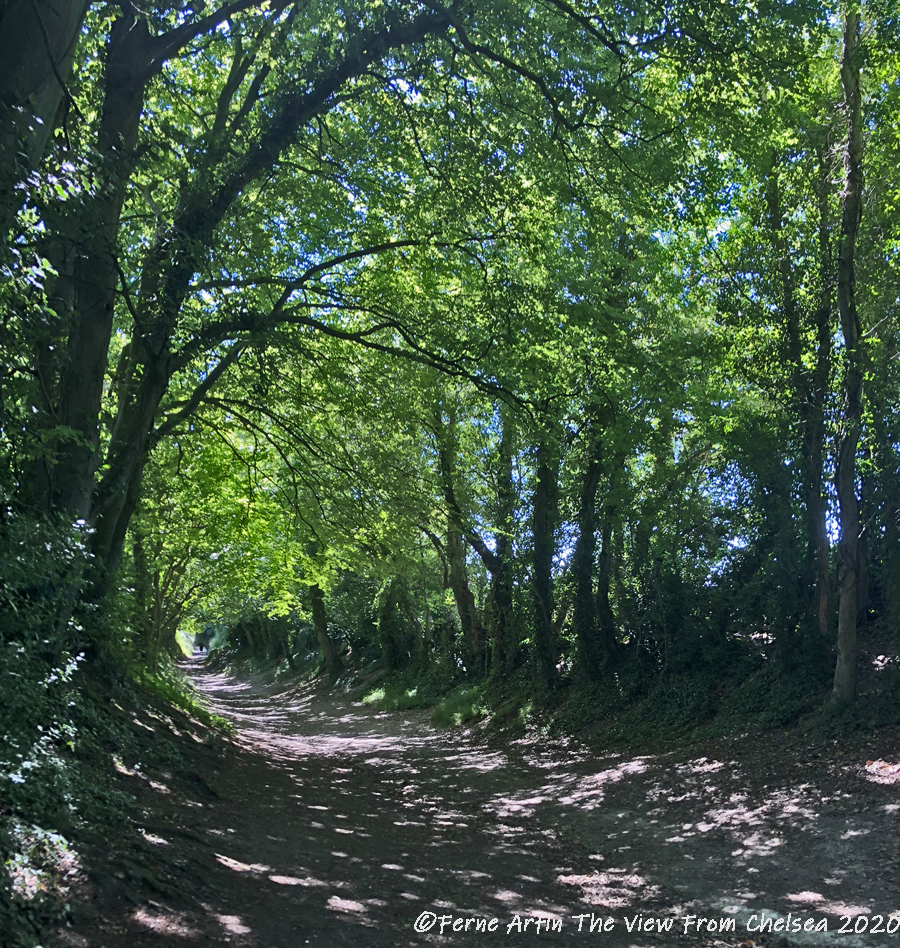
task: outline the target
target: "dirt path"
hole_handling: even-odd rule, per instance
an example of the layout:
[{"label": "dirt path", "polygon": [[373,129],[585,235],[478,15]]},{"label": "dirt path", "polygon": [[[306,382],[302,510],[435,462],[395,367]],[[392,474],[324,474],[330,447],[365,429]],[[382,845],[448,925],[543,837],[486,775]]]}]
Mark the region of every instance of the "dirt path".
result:
[{"label": "dirt path", "polygon": [[[896,838],[900,794],[891,774],[856,760],[808,759],[765,740],[728,741],[652,756],[594,756],[560,742],[519,742],[502,750],[489,748],[465,735],[436,730],[419,714],[383,714],[307,689],[288,690],[232,679],[195,661],[191,674],[215,711],[236,724],[238,750],[209,781],[206,799],[149,814],[145,836],[169,860],[174,880],[197,880],[195,899],[153,898],[99,924],[91,946],[244,945],[262,948],[535,944],[578,945],[783,944],[778,935],[756,932],[760,919],[828,925],[829,932],[786,932],[789,944],[900,945],[900,939],[871,929],[900,927],[900,876]],[[704,933],[686,920],[701,915],[712,923]],[[536,918],[558,920],[562,930],[550,930]],[[637,918],[647,931],[625,924]],[[732,920],[734,930],[715,931]]]}]

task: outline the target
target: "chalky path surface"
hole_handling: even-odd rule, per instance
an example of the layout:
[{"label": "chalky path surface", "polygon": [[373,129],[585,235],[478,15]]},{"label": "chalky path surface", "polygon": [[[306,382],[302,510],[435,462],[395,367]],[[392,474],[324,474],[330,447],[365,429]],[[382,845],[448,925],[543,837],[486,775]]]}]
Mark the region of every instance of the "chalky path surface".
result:
[{"label": "chalky path surface", "polygon": [[[877,927],[876,914],[900,913],[900,882],[895,841],[900,799],[896,784],[876,783],[860,764],[803,760],[757,742],[722,741],[653,756],[594,755],[560,741],[523,741],[498,750],[464,734],[435,729],[421,713],[379,714],[339,696],[237,680],[194,661],[190,672],[215,712],[233,722],[240,751],[209,781],[218,798],[185,810],[186,828],[209,844],[203,883],[216,897],[176,919],[161,906],[142,907],[133,914],[131,944],[251,945],[262,948],[427,946],[595,945],[780,944],[746,927],[761,915],[828,921],[828,936],[788,935],[790,944],[900,945],[900,936],[838,934],[843,914]],[[690,915],[737,922],[734,933],[684,933],[684,919]],[[672,919],[671,932],[629,930],[625,922],[638,916],[655,929]],[[433,928],[419,934],[413,924],[428,911],[439,918]],[[469,924],[469,931],[440,930],[440,915]],[[478,919],[497,919],[493,932],[472,930]],[[591,919],[613,919],[604,931],[589,933]],[[537,917],[560,921],[559,932],[537,925]]]}]

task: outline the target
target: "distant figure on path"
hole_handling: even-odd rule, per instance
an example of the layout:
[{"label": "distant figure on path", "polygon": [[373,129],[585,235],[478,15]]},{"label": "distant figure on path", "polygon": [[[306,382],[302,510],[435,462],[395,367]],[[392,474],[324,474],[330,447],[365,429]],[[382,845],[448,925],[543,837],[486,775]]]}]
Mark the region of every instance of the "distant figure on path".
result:
[{"label": "distant figure on path", "polygon": [[215,637],[217,630],[217,625],[210,623],[204,627],[202,632],[195,634],[194,639],[194,648],[202,653],[209,654],[209,646]]}]

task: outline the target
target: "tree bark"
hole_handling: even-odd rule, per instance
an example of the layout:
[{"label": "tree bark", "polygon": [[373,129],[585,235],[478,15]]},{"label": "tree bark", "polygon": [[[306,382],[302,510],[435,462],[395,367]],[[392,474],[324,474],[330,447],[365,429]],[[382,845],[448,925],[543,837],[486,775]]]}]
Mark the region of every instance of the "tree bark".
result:
[{"label": "tree bark", "polygon": [[[12,195],[12,188],[37,166],[46,150],[62,103],[66,96],[76,46],[88,4],[82,0],[4,0],[0,5],[0,153],[3,169],[0,190]],[[0,214],[1,233],[5,234],[16,210],[11,201],[4,201]]]},{"label": "tree bark", "polygon": [[[72,432],[59,441],[52,466],[41,458],[36,476],[42,493],[39,506],[65,514],[72,519],[92,520],[91,507],[95,476],[99,463],[99,419],[112,329],[118,273],[117,240],[127,181],[131,173],[146,84],[150,77],[150,38],[145,18],[136,16],[132,7],[112,25],[107,52],[103,105],[98,136],[98,150],[105,160],[97,170],[100,180],[95,196],[51,250],[60,275],[51,293],[62,327],[69,327],[65,360],[61,364],[39,353],[39,372],[50,366],[59,373],[58,383],[53,377],[41,378],[44,391],[58,390],[60,403],[50,422]],[[77,247],[74,255],[63,247]]]},{"label": "tree bark", "polygon": [[829,206],[829,168],[825,148],[819,148],[818,194],[819,226],[818,242],[820,275],[819,282],[819,298],[815,316],[816,346],[816,362],[809,394],[809,418],[805,448],[810,474],[807,490],[808,529],[815,564],[816,616],[818,630],[823,639],[830,640],[830,563],[831,555],[827,524],[827,502],[824,492],[824,450],[826,415],[826,401],[832,357],[832,305],[834,286],[831,255],[831,224]]},{"label": "tree bark", "polygon": [[860,80],[860,18],[858,6],[851,0],[845,11],[841,73],[841,79],[847,124],[847,138],[844,156],[844,190],[842,196],[842,219],[837,282],[837,295],[844,349],[843,409],[838,438],[835,485],[838,501],[840,527],[838,581],[838,654],[834,677],[832,697],[835,702],[853,702],[856,696],[857,660],[857,619],[860,571],[859,546],[860,522],[856,483],[856,457],[861,425],[863,398],[863,372],[860,323],[855,292],[855,254],[862,212],[863,173],[862,168],[863,140]]}]

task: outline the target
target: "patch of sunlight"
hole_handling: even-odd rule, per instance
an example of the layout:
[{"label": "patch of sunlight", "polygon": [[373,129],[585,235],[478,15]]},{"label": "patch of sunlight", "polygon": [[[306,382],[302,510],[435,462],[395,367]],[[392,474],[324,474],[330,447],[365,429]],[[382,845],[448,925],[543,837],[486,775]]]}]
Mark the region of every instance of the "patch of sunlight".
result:
[{"label": "patch of sunlight", "polygon": [[358,913],[367,913],[367,907],[358,901],[342,898],[337,896],[333,896],[328,899],[327,904],[329,908],[338,911]]},{"label": "patch of sunlight", "polygon": [[217,860],[223,865],[235,871],[242,872],[265,873],[271,872],[271,867],[261,864],[247,864],[223,855],[215,853]]},{"label": "patch of sunlight", "polygon": [[515,903],[520,901],[522,897],[519,893],[511,890],[498,890],[492,897],[496,900],[505,903]]},{"label": "patch of sunlight", "polygon": [[135,922],[152,932],[171,937],[174,936],[193,939],[197,937],[198,933],[191,925],[180,916],[176,915],[169,916],[158,913],[153,913],[146,909],[138,909],[133,913],[132,917]]},{"label": "patch of sunlight", "polygon": [[900,783],[900,763],[891,763],[887,761],[879,759],[874,761],[870,760],[866,762],[865,769],[867,775],[867,779],[873,782],[885,784],[891,784]]},{"label": "patch of sunlight", "polygon": [[460,755],[448,755],[445,759],[448,764],[452,764],[456,770],[476,770],[482,772],[487,772],[504,767],[508,762],[505,756],[495,753],[480,751],[476,754],[468,752]]},{"label": "patch of sunlight", "polygon": [[762,857],[771,855],[776,849],[784,845],[784,840],[777,837],[767,837],[761,832],[757,832],[752,834],[741,841],[743,848],[742,856]]},{"label": "patch of sunlight", "polygon": [[216,918],[226,931],[231,934],[240,935],[246,935],[251,933],[252,929],[245,925],[238,916],[224,915],[216,915]]},{"label": "patch of sunlight", "polygon": [[718,772],[724,769],[725,765],[722,761],[710,760],[705,756],[685,764],[679,764],[674,767],[676,771],[683,774],[700,773],[711,773]]},{"label": "patch of sunlight", "polygon": [[329,883],[320,880],[313,877],[301,878],[285,875],[278,875],[274,874],[268,876],[268,880],[280,885],[311,887],[328,887]]},{"label": "patch of sunlight", "polygon": [[385,697],[385,689],[382,687],[373,690],[363,697],[362,702],[365,704],[375,704],[382,701]]},{"label": "patch of sunlight", "polygon": [[141,829],[141,834],[147,842],[157,845],[169,845],[168,840]]},{"label": "patch of sunlight", "polygon": [[868,915],[872,913],[872,908],[865,906],[857,906],[834,902],[827,902],[820,905],[818,910],[826,913],[842,916],[846,915],[854,918],[864,915]]},{"label": "patch of sunlight", "polygon": [[790,901],[798,903],[816,903],[825,901],[825,897],[819,893],[808,891],[803,891],[803,892],[787,894],[786,898]]},{"label": "patch of sunlight", "polygon": [[556,880],[562,884],[576,886],[581,889],[581,898],[586,903],[612,909],[620,909],[636,902],[658,897],[660,892],[658,887],[650,884],[644,877],[625,869],[610,869],[609,871],[586,874],[559,875]]},{"label": "patch of sunlight", "polygon": [[137,715],[132,715],[132,722],[138,726],[152,733],[156,732],[154,727],[148,725],[141,721]]}]

